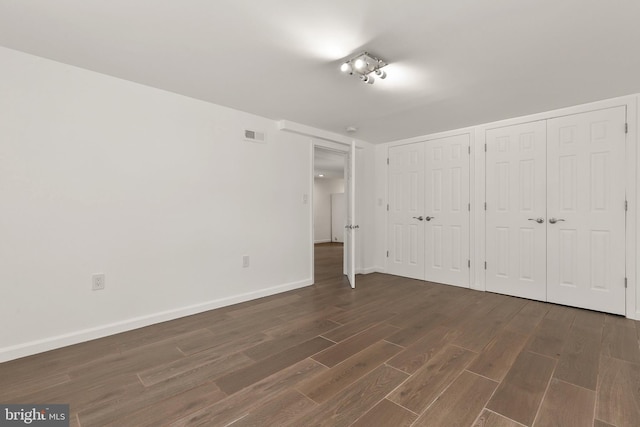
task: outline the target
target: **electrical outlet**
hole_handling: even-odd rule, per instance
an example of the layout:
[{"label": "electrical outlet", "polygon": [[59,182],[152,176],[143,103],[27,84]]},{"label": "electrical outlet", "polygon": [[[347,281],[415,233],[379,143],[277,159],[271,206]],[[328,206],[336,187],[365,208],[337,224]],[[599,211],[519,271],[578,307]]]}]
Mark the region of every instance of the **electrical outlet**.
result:
[{"label": "electrical outlet", "polygon": [[104,290],[105,288],[106,282],[106,278],[104,273],[99,273],[101,274],[96,274],[92,275],[92,290]]},{"label": "electrical outlet", "polygon": [[243,258],[243,268],[248,268],[250,265],[250,257],[248,255],[244,255]]}]

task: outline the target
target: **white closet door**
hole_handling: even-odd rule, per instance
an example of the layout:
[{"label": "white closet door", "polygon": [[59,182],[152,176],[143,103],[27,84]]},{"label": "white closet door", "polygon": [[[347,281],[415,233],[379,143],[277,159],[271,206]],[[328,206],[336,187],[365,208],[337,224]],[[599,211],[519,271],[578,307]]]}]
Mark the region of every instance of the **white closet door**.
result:
[{"label": "white closet door", "polygon": [[538,300],[546,301],[546,121],[540,121],[490,130],[486,134],[487,151],[486,156],[486,289],[490,291]]},{"label": "white closet door", "polygon": [[563,304],[619,314],[625,314],[625,134],[624,127],[626,115],[625,106],[609,109],[557,118],[548,121],[548,241],[547,264],[548,301]]},{"label": "white closet door", "polygon": [[469,198],[469,134],[428,141],[425,144],[425,224],[425,280],[468,288],[470,271],[468,267],[469,253],[469,212],[468,208]]},{"label": "white closet door", "polygon": [[424,279],[424,224],[422,220],[424,213],[424,143],[416,143],[389,148],[389,224],[388,236],[389,244],[389,252],[387,266],[387,273],[419,279]]}]

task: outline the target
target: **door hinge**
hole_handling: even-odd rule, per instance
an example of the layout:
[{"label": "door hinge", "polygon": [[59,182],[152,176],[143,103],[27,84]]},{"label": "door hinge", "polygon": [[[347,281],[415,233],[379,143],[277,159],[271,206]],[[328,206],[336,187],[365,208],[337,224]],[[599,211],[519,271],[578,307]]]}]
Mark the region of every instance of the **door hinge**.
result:
[{"label": "door hinge", "polygon": [[487,263],[485,260],[484,264],[484,268],[486,271],[487,267]]},{"label": "door hinge", "polygon": [[386,256],[388,259],[389,255],[389,251],[386,252]]},{"label": "door hinge", "polygon": [[486,212],[487,208],[487,204],[488,203],[484,202],[484,209]]},{"label": "door hinge", "polygon": [[470,206],[471,206],[469,202],[468,204],[468,211],[470,211]]},{"label": "door hinge", "polygon": [[468,154],[471,154],[471,148],[469,145],[468,150]]},{"label": "door hinge", "polygon": [[468,268],[470,268],[471,264],[469,259],[468,262]]},{"label": "door hinge", "polygon": [[387,204],[387,211],[389,211],[389,204]]},{"label": "door hinge", "polygon": [[484,147],[484,151],[487,152],[487,145],[485,142]]},{"label": "door hinge", "polygon": [[390,163],[390,161],[388,157],[386,162],[388,166]]},{"label": "door hinge", "polygon": [[626,277],[625,277],[624,281],[625,285],[625,287],[626,289],[628,285],[628,281]]},{"label": "door hinge", "polygon": [[625,123],[625,134],[629,133],[628,132],[628,123]]},{"label": "door hinge", "polygon": [[625,211],[628,211],[628,202],[629,201],[625,200]]}]

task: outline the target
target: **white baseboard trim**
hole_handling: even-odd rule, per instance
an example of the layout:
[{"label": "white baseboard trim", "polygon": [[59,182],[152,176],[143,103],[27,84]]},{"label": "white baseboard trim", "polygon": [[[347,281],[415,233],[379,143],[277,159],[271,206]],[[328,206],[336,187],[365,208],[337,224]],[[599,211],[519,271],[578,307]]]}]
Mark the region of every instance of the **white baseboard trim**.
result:
[{"label": "white baseboard trim", "polygon": [[323,239],[319,240],[315,240],[314,243],[315,244],[326,243],[330,243],[331,241],[331,239]]},{"label": "white baseboard trim", "polygon": [[72,332],[52,337],[20,344],[0,349],[0,363],[84,342],[159,323],[172,320],[239,303],[313,285],[313,278],[300,281],[276,286],[252,292],[236,295],[189,306],[168,310],[161,312],[129,319],[100,326]]}]

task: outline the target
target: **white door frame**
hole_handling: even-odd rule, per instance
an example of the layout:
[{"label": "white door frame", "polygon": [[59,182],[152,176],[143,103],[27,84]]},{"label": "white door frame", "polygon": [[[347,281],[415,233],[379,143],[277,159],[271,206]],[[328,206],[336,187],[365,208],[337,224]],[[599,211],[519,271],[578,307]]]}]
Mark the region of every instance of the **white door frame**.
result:
[{"label": "white door frame", "polygon": [[[311,259],[310,263],[311,269],[311,279],[315,285],[315,248],[314,231],[315,215],[313,203],[314,197],[314,190],[313,186],[315,165],[315,147],[320,148],[324,150],[331,151],[344,155],[345,161],[349,161],[352,156],[351,164],[352,168],[355,164],[355,149],[352,150],[352,145],[356,146],[353,141],[351,144],[322,140],[311,139],[311,184],[311,219]],[[356,198],[355,194],[355,186],[352,186],[354,191],[345,191],[345,204],[348,206],[354,206]],[[347,262],[347,258],[350,254],[347,253],[347,237],[345,232],[343,256],[343,268],[346,275]],[[354,245],[352,257],[353,268],[355,271],[355,245]],[[348,184],[347,177],[347,168],[345,167],[344,175],[345,183],[345,189]],[[355,174],[355,167],[352,171],[352,175],[356,175]],[[353,279],[352,288],[356,285]],[[351,234],[355,234],[354,230],[350,230]],[[345,209],[346,216],[348,209]],[[355,181],[355,176],[351,178]]]},{"label": "white door frame", "polygon": [[347,210],[347,225],[345,226],[344,249],[344,256],[345,260],[344,265],[345,274],[352,289],[356,288],[356,281],[355,277],[356,271],[356,240],[357,230],[360,226],[356,224],[355,182],[356,178],[356,146],[354,141],[352,141],[349,152],[346,158],[347,159],[344,173],[345,177],[345,186]]}]

